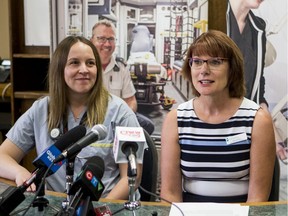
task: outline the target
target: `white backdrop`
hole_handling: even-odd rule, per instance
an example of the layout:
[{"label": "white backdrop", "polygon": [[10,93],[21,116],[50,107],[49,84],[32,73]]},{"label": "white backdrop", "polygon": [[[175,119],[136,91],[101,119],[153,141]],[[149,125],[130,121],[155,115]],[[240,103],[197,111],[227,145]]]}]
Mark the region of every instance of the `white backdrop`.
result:
[{"label": "white backdrop", "polygon": [[30,46],[49,46],[50,44],[50,31],[49,10],[49,1],[47,0],[25,0],[24,3],[24,22],[25,28],[25,45]]}]

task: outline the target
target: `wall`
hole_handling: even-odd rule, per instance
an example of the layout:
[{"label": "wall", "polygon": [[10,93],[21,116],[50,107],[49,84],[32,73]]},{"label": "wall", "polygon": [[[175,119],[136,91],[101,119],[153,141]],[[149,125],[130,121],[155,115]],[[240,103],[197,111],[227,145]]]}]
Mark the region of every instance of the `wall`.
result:
[{"label": "wall", "polygon": [[8,5],[8,1],[10,0],[1,0],[0,3],[0,29],[1,27],[0,34],[0,56],[2,59],[6,59],[10,58],[10,51],[9,42],[10,44],[9,37],[9,24]]}]

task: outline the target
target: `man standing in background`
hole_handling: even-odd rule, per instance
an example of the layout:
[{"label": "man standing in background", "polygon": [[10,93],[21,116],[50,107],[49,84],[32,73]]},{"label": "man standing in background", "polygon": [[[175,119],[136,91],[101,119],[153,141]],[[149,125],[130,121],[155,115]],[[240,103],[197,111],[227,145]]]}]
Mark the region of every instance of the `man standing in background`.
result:
[{"label": "man standing in background", "polygon": [[139,122],[140,126],[144,128],[151,136],[154,130],[154,125],[152,121],[143,115],[137,112],[137,101],[135,95],[136,91],[132,82],[130,73],[123,62],[119,59],[114,57],[113,54],[115,50],[115,34],[116,30],[114,24],[107,20],[101,20],[94,25],[92,29],[92,35],[91,40],[97,49],[99,53],[101,60],[103,72],[104,85],[110,93],[122,98],[135,113]]}]

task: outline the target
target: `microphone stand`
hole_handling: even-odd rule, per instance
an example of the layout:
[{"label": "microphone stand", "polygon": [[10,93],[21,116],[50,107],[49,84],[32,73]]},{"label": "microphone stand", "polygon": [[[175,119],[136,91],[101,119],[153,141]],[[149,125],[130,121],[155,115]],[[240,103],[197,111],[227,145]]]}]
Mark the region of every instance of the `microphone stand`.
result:
[{"label": "microphone stand", "polygon": [[[36,198],[33,202],[32,205],[32,207],[37,207],[38,210],[37,215],[40,214],[40,215],[44,215],[44,208],[46,208],[49,204],[49,200],[44,197],[45,195],[45,184],[42,184],[42,185]],[[41,184],[41,180],[37,179],[36,180],[35,182],[36,186],[36,190],[37,192],[40,184]]]},{"label": "microphone stand", "polygon": [[30,206],[25,207],[19,210],[12,213],[12,215],[15,215],[17,212],[17,214],[23,211],[25,211],[23,215],[25,215],[30,207],[36,208],[37,206],[37,211],[35,208],[35,213],[38,215],[45,215],[45,208],[50,206],[53,210],[57,211],[58,209],[50,205],[48,199],[46,198],[45,197],[45,179],[43,179],[44,182],[41,184],[42,179],[38,177],[43,175],[42,174],[41,171],[34,176],[33,177],[34,183],[36,186],[36,191],[38,192],[37,197],[33,201]]},{"label": "microphone stand", "polygon": [[90,198],[90,196],[87,196],[83,193],[82,188],[79,188],[78,190],[70,201],[68,206],[64,209],[60,210],[55,216],[71,216],[76,214],[82,216],[94,216],[94,210],[92,202]]},{"label": "microphone stand", "polygon": [[69,196],[69,192],[71,188],[73,183],[74,173],[74,167],[75,155],[74,157],[68,158],[66,165],[66,195],[67,193],[66,199],[62,201],[62,209],[65,211],[67,211],[71,201],[73,197],[70,194]]},{"label": "microphone stand", "polygon": [[[65,199],[62,203],[62,206],[63,208],[56,214],[54,215],[61,216],[70,216],[75,214],[76,208],[78,205],[83,195],[82,190],[81,192],[81,187],[76,193],[72,199],[71,199],[69,203],[64,201],[66,201]],[[68,205],[64,207],[66,208],[63,207],[63,202],[64,204],[68,204]],[[67,195],[68,197],[68,194]]]},{"label": "microphone stand", "polygon": [[[74,167],[75,155],[74,157],[68,158],[68,160],[66,164],[66,192],[67,194],[66,199],[62,201],[62,209],[55,215],[60,216],[69,216],[74,215],[81,202],[85,196],[80,187],[79,189],[74,196],[70,195],[70,191],[74,181]],[[86,211],[88,211],[86,207],[91,207],[92,204],[90,200],[90,197],[86,197],[85,200],[87,202],[87,206],[85,206],[84,211],[84,215],[86,215]]]},{"label": "microphone stand", "polygon": [[[81,191],[81,188],[80,188],[77,194],[77,198],[76,195],[75,193],[75,195],[72,202],[70,208],[72,213],[73,211],[73,216],[75,213],[79,216],[95,216],[95,213],[91,198],[92,197],[88,196]],[[72,214],[68,215],[70,216]]]},{"label": "microphone stand", "polygon": [[133,212],[131,213],[135,216],[135,210],[139,209],[141,205],[140,201],[137,201],[135,198],[135,191],[136,179],[137,173],[133,172],[132,171],[130,164],[129,162],[128,165],[128,169],[127,173],[128,177],[129,195],[129,201],[124,203],[124,208]]}]

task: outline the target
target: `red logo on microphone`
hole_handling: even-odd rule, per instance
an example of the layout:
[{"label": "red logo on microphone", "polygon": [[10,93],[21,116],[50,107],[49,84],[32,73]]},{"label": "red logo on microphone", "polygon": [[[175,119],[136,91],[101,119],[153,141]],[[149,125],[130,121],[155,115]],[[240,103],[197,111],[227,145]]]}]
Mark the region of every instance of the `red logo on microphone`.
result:
[{"label": "red logo on microphone", "polygon": [[120,134],[131,137],[135,137],[139,138],[141,136],[141,132],[139,131],[120,131]]},{"label": "red logo on microphone", "polygon": [[85,175],[88,180],[90,181],[91,180],[93,176],[92,172],[88,170],[89,171],[86,171]]}]

